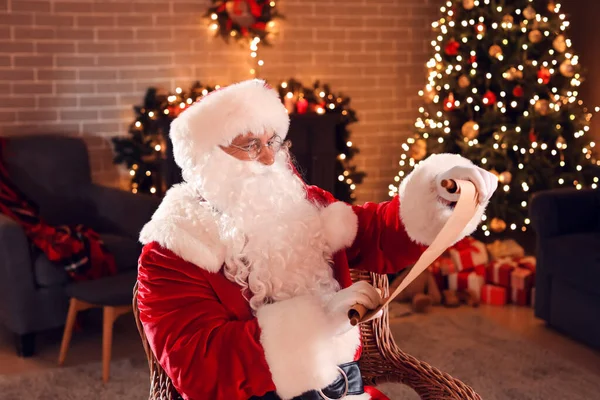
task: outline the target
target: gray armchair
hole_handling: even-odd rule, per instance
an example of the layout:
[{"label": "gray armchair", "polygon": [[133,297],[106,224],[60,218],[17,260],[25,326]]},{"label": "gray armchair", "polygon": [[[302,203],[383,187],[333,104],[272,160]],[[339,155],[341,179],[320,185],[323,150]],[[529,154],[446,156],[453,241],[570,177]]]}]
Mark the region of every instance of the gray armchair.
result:
[{"label": "gray armchair", "polygon": [[537,235],[537,258],[535,315],[556,329],[579,341],[600,349],[600,285],[600,191],[596,189],[579,190],[571,189],[561,189],[538,192],[533,197],[530,208],[531,219]]},{"label": "gray armchair", "polygon": [[[97,231],[115,258],[119,272],[136,268],[141,247],[138,241],[138,234],[144,223],[149,220],[161,200],[150,196],[133,194],[125,191],[92,184],[87,147],[84,141],[79,138],[43,135],[7,139],[2,155],[11,179],[25,195],[39,206],[41,217],[52,225],[69,224],[84,224]],[[31,356],[34,351],[35,333],[64,325],[69,301],[64,292],[64,286],[69,279],[65,271],[51,263],[44,254],[33,248],[19,225],[4,215],[0,214],[0,322],[16,335],[17,352],[23,356]]]}]

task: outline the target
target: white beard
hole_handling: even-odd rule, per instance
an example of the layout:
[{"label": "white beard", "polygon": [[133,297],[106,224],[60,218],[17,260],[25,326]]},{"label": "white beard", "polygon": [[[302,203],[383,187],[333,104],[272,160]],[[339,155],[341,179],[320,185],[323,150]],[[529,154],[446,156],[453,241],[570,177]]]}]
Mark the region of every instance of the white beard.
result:
[{"label": "white beard", "polygon": [[290,169],[288,155],[283,151],[278,152],[274,165],[266,166],[254,161],[240,161],[218,149],[207,158],[200,170],[196,170],[192,179],[201,196],[217,209],[221,239],[227,248],[224,271],[227,278],[240,285],[253,310],[257,310],[261,305],[306,294],[325,296],[340,289],[335,279],[330,264],[331,251],[322,232],[323,228],[319,208],[307,200],[304,184]]}]

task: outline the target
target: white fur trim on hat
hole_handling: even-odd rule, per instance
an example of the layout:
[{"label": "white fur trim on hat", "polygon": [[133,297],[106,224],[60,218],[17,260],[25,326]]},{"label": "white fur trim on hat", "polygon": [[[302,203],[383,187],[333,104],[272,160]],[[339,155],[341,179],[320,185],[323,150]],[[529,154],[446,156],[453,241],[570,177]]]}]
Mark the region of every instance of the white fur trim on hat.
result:
[{"label": "white fur trim on hat", "polygon": [[289,116],[285,107],[281,102],[278,92],[270,87],[262,80],[255,79],[236,83],[210,93],[181,113],[172,123],[170,129],[170,137],[172,141],[175,161],[183,171],[190,170],[197,166],[200,159],[219,145],[228,145],[237,135],[249,133],[261,134],[265,131],[272,131],[281,137],[285,139],[289,126]]},{"label": "white fur trim on hat", "polygon": [[[454,166],[469,166],[474,165],[471,161],[459,155],[443,153],[444,154],[433,154],[419,164],[402,182],[399,189],[400,201],[400,212],[402,221],[410,238],[419,244],[430,245],[451,215],[453,210],[439,198],[435,185],[435,179],[438,174],[445,172]],[[478,206],[476,213],[462,233],[461,238],[470,234],[475,230],[480,222],[487,206],[487,202]]]}]

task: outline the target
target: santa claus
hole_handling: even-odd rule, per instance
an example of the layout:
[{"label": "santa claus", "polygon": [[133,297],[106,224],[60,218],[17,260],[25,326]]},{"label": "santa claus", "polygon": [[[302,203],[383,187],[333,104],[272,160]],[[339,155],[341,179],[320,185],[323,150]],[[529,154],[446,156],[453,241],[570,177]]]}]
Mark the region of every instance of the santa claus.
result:
[{"label": "santa claus", "polygon": [[360,358],[361,341],[359,328],[351,326],[346,313],[356,302],[372,309],[380,303],[379,293],[366,282],[351,284],[350,268],[392,274],[414,263],[450,216],[455,197],[440,186],[441,179],[470,179],[478,189],[480,205],[477,214],[463,234],[467,235],[477,227],[489,199],[497,186],[496,177],[457,155],[434,155],[422,162],[402,183],[398,195],[389,202],[351,206],[335,200],[331,194],[302,182],[293,169],[285,141],[290,119],[276,91],[258,79],[227,86],[204,97],[174,120],[170,131],[176,163],[182,168],[184,182],[170,189],[155,214],[142,230],[140,239],[144,246],[139,262],[139,315],[152,350],[184,400],[304,399],[386,399],[373,388],[364,387],[356,361]]}]

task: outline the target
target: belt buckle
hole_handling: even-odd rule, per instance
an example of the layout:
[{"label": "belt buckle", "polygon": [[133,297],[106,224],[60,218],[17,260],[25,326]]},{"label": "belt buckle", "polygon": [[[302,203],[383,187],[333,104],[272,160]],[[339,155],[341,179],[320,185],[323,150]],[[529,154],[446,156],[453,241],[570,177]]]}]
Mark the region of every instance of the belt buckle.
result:
[{"label": "belt buckle", "polygon": [[330,398],[323,393],[321,389],[318,389],[318,392],[323,399],[326,400],[340,400],[346,398],[347,394],[349,390],[349,381],[347,376],[345,372],[338,366],[336,367],[344,378],[345,382],[345,390],[341,397],[334,399]]}]

